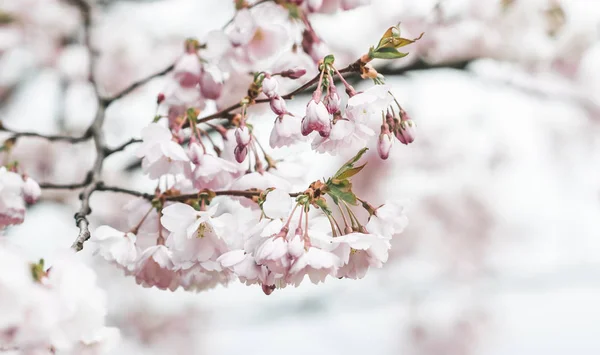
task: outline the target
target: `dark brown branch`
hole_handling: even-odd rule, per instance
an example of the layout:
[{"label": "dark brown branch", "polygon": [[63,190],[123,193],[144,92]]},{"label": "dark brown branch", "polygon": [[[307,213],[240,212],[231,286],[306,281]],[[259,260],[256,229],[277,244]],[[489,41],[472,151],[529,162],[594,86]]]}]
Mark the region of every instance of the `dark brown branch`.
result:
[{"label": "dark brown branch", "polygon": [[109,105],[113,102],[122,98],[129,94],[139,87],[144,85],[153,79],[164,75],[168,73],[173,70],[175,64],[171,64],[171,65],[158,72],[151,75],[132,84],[122,91],[114,96],[109,98],[104,98],[101,100],[105,106]]},{"label": "dark brown branch", "polygon": [[32,132],[18,132],[11,129],[7,128],[0,121],[0,130],[12,134],[14,139],[21,137],[34,137],[48,140],[49,141],[63,141],[71,143],[78,143],[88,141],[91,137],[91,132],[87,131],[84,135],[77,137],[68,136],[62,135],[46,135],[38,133]]},{"label": "dark brown branch", "polygon": [[[241,190],[224,190],[222,191],[214,191],[216,196],[227,196],[242,197],[251,198],[259,196],[263,191]],[[199,194],[184,194],[186,195],[170,196],[165,199],[171,201],[184,201],[192,199],[197,199]],[[300,191],[296,193],[289,193],[290,197],[296,197],[302,194]]]},{"label": "dark brown branch", "polygon": [[123,150],[128,146],[132,144],[139,143],[143,141],[140,139],[131,138],[131,139],[120,145],[116,147],[112,148],[105,147],[105,156],[109,156],[115,153]]},{"label": "dark brown branch", "polygon": [[152,200],[155,196],[152,194],[145,193],[137,191],[119,187],[111,186],[106,186],[102,182],[98,183],[96,187],[96,191],[102,191],[115,192],[122,193],[138,197],[141,197],[148,200]]}]

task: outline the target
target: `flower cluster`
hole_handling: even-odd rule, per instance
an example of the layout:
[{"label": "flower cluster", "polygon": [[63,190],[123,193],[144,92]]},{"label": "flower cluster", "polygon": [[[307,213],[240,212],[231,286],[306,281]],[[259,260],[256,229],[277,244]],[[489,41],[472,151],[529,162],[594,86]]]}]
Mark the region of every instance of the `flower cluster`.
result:
[{"label": "flower cluster", "polygon": [[119,339],[119,329],[104,326],[104,321],[107,310],[104,292],[95,285],[96,276],[94,272],[71,253],[65,254],[58,258],[49,269],[45,269],[43,260],[36,264],[31,264],[16,250],[4,244],[0,244],[0,294],[2,301],[0,305],[0,349],[5,350],[17,349],[22,353],[42,353],[103,354],[108,352]]},{"label": "flower cluster", "polygon": [[[386,260],[392,237],[402,231],[406,224],[403,205],[397,202],[388,202],[377,209],[355,196],[351,189],[350,178],[365,166],[354,166],[367,149],[363,149],[357,156],[343,166],[330,180],[313,182],[305,192],[290,194],[287,189],[270,187],[256,192],[245,190],[236,192],[254,201],[249,208],[244,207],[225,196],[219,197],[211,190],[204,189],[183,197],[173,188],[161,194],[153,202],[136,201],[135,209],[143,216],[128,232],[122,232],[108,226],[101,226],[95,230],[90,241],[96,253],[135,277],[137,282],[143,286],[174,290],[181,287],[187,290],[201,290],[231,281],[234,276],[247,284],[260,284],[266,294],[289,284],[298,286],[307,274],[313,283],[323,282],[328,275],[339,278],[362,278],[370,267],[381,267]],[[355,210],[356,205],[368,212],[368,219],[364,222]],[[334,214],[329,206],[332,202],[340,210]]]}]

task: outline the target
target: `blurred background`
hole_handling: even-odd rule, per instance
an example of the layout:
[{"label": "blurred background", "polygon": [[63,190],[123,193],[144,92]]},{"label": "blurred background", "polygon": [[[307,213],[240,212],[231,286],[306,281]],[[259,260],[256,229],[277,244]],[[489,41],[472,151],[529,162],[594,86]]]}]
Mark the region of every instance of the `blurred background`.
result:
[{"label": "blurred background", "polygon": [[[82,253],[99,273],[99,283],[107,290],[110,306],[108,324],[120,327],[124,340],[114,354],[311,354],[344,355],[361,354],[462,355],[599,354],[600,346],[600,138],[600,0],[373,0],[370,5],[341,13],[311,15],[311,22],[341,62],[350,63],[374,45],[386,28],[401,21],[405,37],[412,38],[425,31],[424,39],[407,48],[411,55],[392,64],[378,63],[394,92],[418,126],[418,136],[411,146],[394,145],[389,161],[383,162],[373,153],[368,166],[358,178],[359,194],[378,204],[390,198],[409,199],[409,227],[394,243],[389,263],[358,281],[330,279],[318,287],[306,282],[296,289],[289,287],[266,297],[259,288],[237,283],[196,294],[145,289],[84,249]],[[1,0],[0,5],[0,120],[13,130],[81,135],[93,119],[96,103],[87,72],[88,54],[80,39],[81,19],[76,8],[59,0]],[[106,93],[116,93],[133,82],[169,66],[180,53],[185,37],[202,37],[226,23],[235,14],[232,0],[95,0],[93,40],[99,56],[96,77]],[[70,246],[77,234],[72,215],[78,208],[77,192],[45,191],[42,201],[29,210],[24,225],[8,228],[2,237],[22,246],[32,259],[43,257],[51,262],[54,251]],[[82,181],[95,156],[91,142],[74,145],[21,137],[13,155],[37,181],[62,183]],[[109,145],[115,146],[135,136],[154,117],[156,96],[165,86],[164,78],[157,78],[109,108],[104,127]],[[105,160],[106,182],[151,191],[153,186],[135,166],[134,146]],[[275,157],[290,156],[308,168],[308,178],[326,176],[345,158],[305,153],[307,146],[274,152]],[[129,197],[97,192],[92,199],[92,226],[115,223]],[[259,112],[253,122],[267,142],[273,114]],[[306,100],[302,98],[287,105],[292,112],[301,113]],[[355,80],[359,89],[369,85]]]}]

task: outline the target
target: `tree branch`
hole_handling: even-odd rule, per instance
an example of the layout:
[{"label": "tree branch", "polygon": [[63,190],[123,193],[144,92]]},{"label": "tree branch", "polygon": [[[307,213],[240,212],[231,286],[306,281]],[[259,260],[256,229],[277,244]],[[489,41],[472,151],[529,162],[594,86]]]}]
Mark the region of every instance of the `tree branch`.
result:
[{"label": "tree branch", "polygon": [[105,147],[105,156],[107,157],[117,152],[124,150],[129,145],[142,142],[142,140],[140,139],[131,138],[131,139],[120,145],[111,149],[112,148]]},{"label": "tree branch", "polygon": [[112,97],[106,98],[101,99],[101,100],[105,106],[109,105],[113,102],[122,98],[126,96],[132,92],[139,87],[144,85],[153,79],[164,75],[168,73],[174,69],[174,64],[171,65],[158,72],[151,75],[145,78],[133,83],[129,86],[119,93]]},{"label": "tree branch", "polygon": [[32,132],[18,132],[8,128],[3,125],[0,120],[0,131],[7,132],[13,134],[13,138],[16,139],[20,137],[35,137],[45,139],[49,141],[63,141],[75,144],[87,141],[91,138],[91,132],[87,131],[84,135],[77,137],[68,136],[62,135],[46,135],[38,133]]}]

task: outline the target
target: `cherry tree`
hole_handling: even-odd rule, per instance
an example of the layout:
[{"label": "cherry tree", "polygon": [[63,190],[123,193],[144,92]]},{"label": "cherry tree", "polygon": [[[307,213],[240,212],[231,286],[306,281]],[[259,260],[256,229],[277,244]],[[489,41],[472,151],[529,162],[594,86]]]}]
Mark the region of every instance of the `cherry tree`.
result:
[{"label": "cherry tree", "polygon": [[[588,94],[571,85],[579,69],[585,67],[593,41],[576,31],[560,32],[568,16],[557,1],[471,1],[458,11],[446,2],[384,2],[388,11],[377,18],[388,20],[387,29],[369,38],[366,44],[348,39],[348,33],[318,33],[318,23],[334,13],[351,12],[370,1],[342,0],[290,0],[232,1],[233,17],[201,38],[188,38],[169,49],[170,63],[148,76],[120,61],[100,44],[117,38],[98,37],[106,3],[85,0],[43,1],[14,1],[0,11],[1,60],[13,63],[24,43],[32,49],[34,61],[29,67],[58,69],[72,101],[84,100],[90,124],[80,133],[41,134],[35,127],[20,130],[0,121],[3,137],[0,173],[0,225],[3,230],[27,222],[27,207],[48,195],[74,191],[79,195],[73,220],[78,230],[71,247],[49,264],[44,260],[28,260],[22,250],[2,241],[0,253],[0,350],[28,353],[106,353],[118,342],[119,330],[105,325],[107,303],[93,270],[81,261],[77,252],[89,250],[143,287],[197,292],[239,281],[267,295],[307,283],[335,282],[339,279],[362,279],[371,268],[381,268],[388,260],[391,246],[408,224],[404,200],[377,201],[361,193],[377,182],[369,181],[378,171],[366,163],[365,154],[376,156],[379,164],[394,164],[394,155],[416,140],[416,120],[404,99],[386,81],[386,75],[439,67],[464,68],[480,57],[507,63],[511,72],[500,81],[522,73],[510,84],[545,95],[557,94],[540,86],[531,86],[527,78],[550,68],[557,73],[553,80],[561,83],[559,95],[584,104],[592,115],[600,112]],[[161,91],[145,105],[156,112],[146,118],[144,128],[115,145],[108,143],[105,126],[110,109],[128,104],[129,97],[162,77]],[[292,155],[280,160],[275,152],[289,148],[342,158],[329,176],[310,181],[302,174],[307,162],[297,162]],[[118,184],[104,166],[118,153],[133,160],[128,169],[140,168],[150,189]],[[55,146],[67,146],[70,154],[86,143],[94,148],[81,155],[68,156],[85,169],[83,180],[50,155]],[[115,200],[111,217],[94,224],[93,195]],[[21,73],[0,76],[0,101],[10,103]],[[268,131],[260,128],[265,114],[270,117]],[[26,159],[36,159],[37,168],[29,168]],[[409,3],[425,11],[406,11]],[[474,69],[486,74],[485,65]],[[432,342],[426,349],[442,346]],[[519,19],[528,14],[526,25]]]}]

